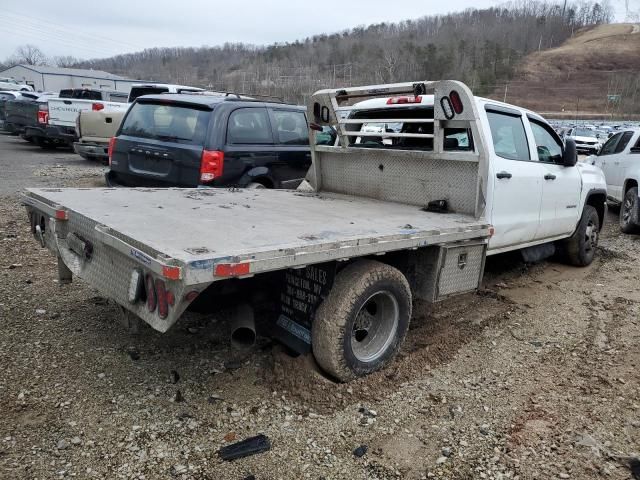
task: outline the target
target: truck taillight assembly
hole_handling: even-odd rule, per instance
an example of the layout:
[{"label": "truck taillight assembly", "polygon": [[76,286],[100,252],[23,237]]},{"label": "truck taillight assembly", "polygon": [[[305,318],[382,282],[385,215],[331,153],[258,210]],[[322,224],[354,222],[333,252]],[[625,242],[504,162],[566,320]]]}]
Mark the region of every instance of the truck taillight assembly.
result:
[{"label": "truck taillight assembly", "polygon": [[40,105],[37,114],[37,119],[39,124],[44,124],[44,125],[48,124],[49,115],[48,106],[46,105]]},{"label": "truck taillight assembly", "polygon": [[108,163],[110,167],[111,165],[113,152],[116,145],[116,137],[111,137],[108,147]]},{"label": "truck taillight assembly", "polygon": [[224,164],[224,152],[220,151],[215,151],[203,150],[201,159],[200,178],[200,182],[204,183],[208,183],[221,176],[222,176]]},{"label": "truck taillight assembly", "polygon": [[92,103],[92,111],[100,111],[104,109],[104,104],[100,103]]},{"label": "truck taillight assembly", "polygon": [[408,96],[391,97],[386,101],[387,105],[410,104],[420,104],[422,101],[422,96],[419,95],[414,97]]},{"label": "truck taillight assembly", "polygon": [[462,113],[463,111],[463,104],[460,96],[458,92],[454,90],[450,92],[449,97],[453,111],[458,115]]}]

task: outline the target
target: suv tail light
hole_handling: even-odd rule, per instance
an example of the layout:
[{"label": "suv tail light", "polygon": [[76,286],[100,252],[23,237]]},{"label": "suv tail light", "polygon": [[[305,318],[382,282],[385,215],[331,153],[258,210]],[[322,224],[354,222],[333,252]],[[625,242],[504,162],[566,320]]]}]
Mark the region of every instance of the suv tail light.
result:
[{"label": "suv tail light", "polygon": [[116,145],[116,137],[111,137],[108,147],[108,161],[110,167],[111,165],[113,152]]},{"label": "suv tail light", "polygon": [[200,177],[200,181],[204,183],[208,183],[221,176],[222,176],[224,164],[224,152],[220,151],[213,151],[203,150],[201,160]]},{"label": "suv tail light", "polygon": [[406,104],[422,103],[422,96],[418,95],[419,96],[412,97],[404,96],[396,97],[392,97],[387,100],[387,105]]},{"label": "suv tail light", "polygon": [[92,103],[92,111],[99,111],[105,109],[104,104],[100,103]]},{"label": "suv tail light", "polygon": [[39,124],[48,124],[49,113],[48,109],[48,105],[44,104],[40,105],[37,113],[37,119]]}]

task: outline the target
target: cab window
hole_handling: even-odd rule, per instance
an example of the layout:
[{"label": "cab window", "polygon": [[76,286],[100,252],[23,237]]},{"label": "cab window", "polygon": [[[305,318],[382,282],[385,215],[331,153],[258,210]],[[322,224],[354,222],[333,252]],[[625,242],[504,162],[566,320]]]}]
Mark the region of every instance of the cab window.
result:
[{"label": "cab window", "polygon": [[488,110],[487,115],[489,122],[495,153],[502,158],[513,160],[522,160],[526,161],[531,160],[528,144],[523,122],[521,116]]},{"label": "cab window", "polygon": [[615,153],[621,153],[626,147],[631,139],[633,135],[633,132],[624,132],[621,137],[615,149]]},{"label": "cab window", "polygon": [[604,145],[599,153],[599,156],[609,155],[615,153],[616,147],[618,142],[622,136],[622,133],[620,132],[611,137]]},{"label": "cab window", "polygon": [[562,163],[562,145],[547,129],[544,125],[534,120],[530,119],[530,123],[534,138],[539,161],[549,163]]}]

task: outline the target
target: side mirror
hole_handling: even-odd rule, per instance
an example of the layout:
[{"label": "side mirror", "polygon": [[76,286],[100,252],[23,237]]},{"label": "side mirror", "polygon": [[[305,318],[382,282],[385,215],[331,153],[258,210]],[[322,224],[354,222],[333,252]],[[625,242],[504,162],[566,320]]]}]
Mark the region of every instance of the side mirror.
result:
[{"label": "side mirror", "polygon": [[574,140],[568,137],[565,141],[565,147],[563,151],[563,156],[562,158],[564,167],[571,167],[576,165],[578,159],[577,155],[576,144]]}]

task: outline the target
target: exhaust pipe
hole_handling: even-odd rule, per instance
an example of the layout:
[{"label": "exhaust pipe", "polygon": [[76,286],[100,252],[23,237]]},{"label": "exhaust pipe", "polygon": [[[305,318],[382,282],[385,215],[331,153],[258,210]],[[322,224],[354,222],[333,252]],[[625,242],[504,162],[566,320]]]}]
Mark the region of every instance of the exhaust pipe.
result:
[{"label": "exhaust pipe", "polygon": [[232,347],[238,350],[245,350],[254,346],[256,342],[256,333],[253,308],[247,304],[240,304],[233,312],[231,320],[231,343]]}]

